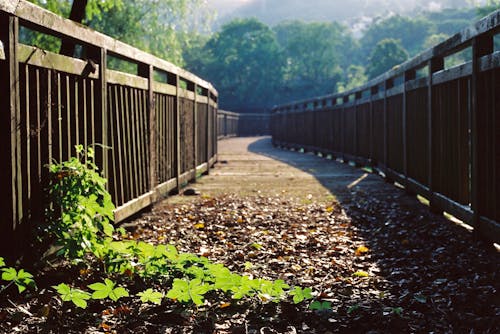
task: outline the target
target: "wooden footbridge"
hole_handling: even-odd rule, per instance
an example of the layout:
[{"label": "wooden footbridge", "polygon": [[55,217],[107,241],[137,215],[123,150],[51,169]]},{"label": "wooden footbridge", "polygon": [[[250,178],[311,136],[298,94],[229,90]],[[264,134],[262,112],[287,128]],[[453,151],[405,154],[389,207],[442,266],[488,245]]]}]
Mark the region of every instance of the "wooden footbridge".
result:
[{"label": "wooden footbridge", "polygon": [[[109,190],[117,207],[115,220],[120,221],[150,205],[162,196],[175,192],[210,169],[218,160],[217,139],[243,133],[250,135],[249,124],[267,123],[268,115],[245,117],[232,113],[218,111],[218,93],[211,84],[168,62],[42,9],[24,0],[0,0],[0,101],[2,126],[0,152],[2,157],[0,179],[2,190],[0,206],[3,217],[0,227],[1,252],[20,250],[32,229],[43,217],[44,189],[49,177],[46,165],[55,160],[66,160],[74,153],[74,145],[95,146],[96,160],[109,182]],[[359,88],[346,92],[280,106],[273,110],[270,124],[274,145],[319,153],[370,167],[403,186],[409,192],[418,193],[429,200],[434,211],[446,211],[475,227],[479,234],[499,242],[500,200],[500,179],[497,174],[500,166],[500,124],[498,94],[500,90],[500,53],[495,48],[494,37],[500,30],[500,12],[495,12],[468,29]],[[82,51],[79,57],[69,57],[19,43],[21,29],[29,29],[74,42]],[[472,58],[469,62],[449,69],[445,68],[445,58],[465,48],[472,48]],[[133,63],[137,73],[125,73],[107,68],[111,58]],[[252,178],[241,174],[240,179]],[[295,182],[286,182],[294,188]]]}]

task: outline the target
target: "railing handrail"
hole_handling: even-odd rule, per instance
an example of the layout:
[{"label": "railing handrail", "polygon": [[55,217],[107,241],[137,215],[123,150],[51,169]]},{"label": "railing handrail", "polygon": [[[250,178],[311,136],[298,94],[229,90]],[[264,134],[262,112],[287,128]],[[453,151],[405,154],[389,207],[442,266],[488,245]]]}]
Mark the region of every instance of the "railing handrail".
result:
[{"label": "railing handrail", "polygon": [[26,0],[2,0],[0,3],[0,10],[18,17],[24,24],[37,26],[37,30],[48,31],[53,35],[60,36],[94,47],[102,48],[112,53],[127,59],[135,63],[141,63],[151,65],[158,69],[178,76],[208,90],[217,98],[218,93],[212,84],[200,78],[194,74],[171,63],[165,60],[99,32],[95,31],[90,28],[72,21],[40,7]]}]

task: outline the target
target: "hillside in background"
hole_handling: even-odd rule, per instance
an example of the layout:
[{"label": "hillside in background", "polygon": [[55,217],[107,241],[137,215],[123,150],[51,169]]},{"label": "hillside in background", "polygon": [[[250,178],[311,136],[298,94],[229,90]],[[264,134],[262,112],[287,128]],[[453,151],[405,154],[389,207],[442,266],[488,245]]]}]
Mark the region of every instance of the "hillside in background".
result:
[{"label": "hillside in background", "polygon": [[383,15],[413,13],[417,11],[437,11],[447,8],[457,8],[470,7],[470,1],[466,0],[410,0],[406,1],[394,0],[352,0],[347,3],[343,0],[316,0],[312,1],[296,0],[242,0],[238,1],[215,0],[209,1],[209,5],[214,7],[219,13],[216,27],[237,17],[255,17],[266,24],[275,25],[283,21],[294,19],[309,21],[319,21],[328,22],[335,21],[345,23],[352,27],[368,19]]}]

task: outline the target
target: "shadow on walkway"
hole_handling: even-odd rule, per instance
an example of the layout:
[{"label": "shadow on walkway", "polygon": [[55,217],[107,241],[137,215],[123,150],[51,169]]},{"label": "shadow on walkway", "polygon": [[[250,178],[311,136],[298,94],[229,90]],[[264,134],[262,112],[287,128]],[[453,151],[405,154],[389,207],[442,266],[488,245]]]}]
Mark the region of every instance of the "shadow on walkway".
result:
[{"label": "shadow on walkway", "polygon": [[[379,176],[357,168],[313,155],[278,149],[272,146],[270,138],[263,138],[251,143],[248,148],[250,152],[265,156],[285,163],[312,175],[335,196],[351,220],[351,224],[356,235],[363,239],[369,251],[366,255],[377,264],[381,281],[374,280],[369,283],[373,291],[388,291],[373,296],[370,300],[358,301],[356,307],[369,309],[376,305],[391,305],[392,309],[379,312],[401,313],[400,317],[388,317],[387,330],[392,332],[403,331],[470,332],[470,330],[484,332],[495,332],[500,329],[496,317],[500,312],[500,306],[496,295],[500,286],[498,254],[489,245],[473,241],[472,234],[441,216],[433,214],[413,196],[406,194],[404,190],[385,182]],[[355,289],[351,291],[353,300],[357,300]],[[357,259],[354,254],[353,266],[356,267]]]}]

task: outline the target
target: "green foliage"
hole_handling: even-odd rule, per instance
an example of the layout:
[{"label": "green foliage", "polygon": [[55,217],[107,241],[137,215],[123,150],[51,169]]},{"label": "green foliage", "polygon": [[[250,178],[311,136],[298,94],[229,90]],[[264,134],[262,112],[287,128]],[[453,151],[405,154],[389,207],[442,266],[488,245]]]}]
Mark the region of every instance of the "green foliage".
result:
[{"label": "green foliage", "polygon": [[348,66],[359,61],[358,56],[358,43],[345,27],[335,22],[329,23],[307,23],[299,21],[286,21],[273,28],[284,54],[286,64],[282,88],[287,100],[303,98],[334,93],[337,83],[341,81]]},{"label": "green foliage", "polygon": [[382,40],[387,39],[399,40],[402,48],[408,51],[413,56],[422,50],[422,46],[426,38],[435,31],[434,25],[427,19],[421,16],[413,18],[397,15],[395,15],[388,18],[378,20],[368,28],[361,39],[361,44],[363,47],[363,51],[367,56]]},{"label": "green foliage", "polygon": [[1,278],[5,281],[14,283],[17,286],[19,294],[26,290],[30,286],[34,286],[35,282],[33,279],[33,275],[23,269],[19,269],[19,271],[12,267],[5,267],[1,269],[2,273]]},{"label": "green foliage", "polygon": [[368,79],[367,75],[365,74],[365,70],[363,66],[354,65],[350,65],[346,71],[344,81],[337,84],[337,92],[341,92],[353,89],[362,85],[366,83]]},{"label": "green foliage", "polygon": [[94,291],[91,297],[94,299],[102,299],[109,298],[114,301],[116,301],[123,297],[128,297],[129,295],[128,291],[122,287],[115,287],[116,283],[107,278],[106,278],[103,283],[99,282],[88,285],[89,288]]},{"label": "green foliage", "polygon": [[332,308],[331,302],[326,301],[320,302],[322,301],[313,301],[310,306],[309,309],[317,311],[322,312],[331,310]]},{"label": "green foliage", "polygon": [[289,294],[293,296],[293,300],[295,304],[297,304],[305,300],[311,299],[313,298],[312,293],[312,289],[308,288],[303,289],[299,287],[295,287],[294,290],[290,291]]},{"label": "green foliage", "polygon": [[[184,65],[182,46],[188,46],[192,36],[196,36],[195,31],[206,30],[210,23],[213,16],[209,11],[202,0],[138,0],[134,1],[112,0],[89,0],[86,7],[86,15],[82,23],[94,29],[112,37],[168,60],[180,66]],[[46,50],[59,53],[61,43],[59,38],[46,35],[24,29],[21,38],[24,43],[37,46]],[[30,0],[34,3],[64,17],[69,17],[72,2],[60,0]]]},{"label": "green foliage", "polygon": [[398,40],[390,39],[384,39],[377,44],[370,55],[369,62],[367,69],[367,74],[370,79],[374,78],[397,65],[398,65],[408,59],[409,55]]},{"label": "green foliage", "polygon": [[151,288],[148,288],[148,289],[144,291],[137,294],[140,298],[143,303],[148,303],[161,304],[161,301],[163,297],[163,294],[159,292],[155,291]]},{"label": "green foliage", "polygon": [[106,191],[106,180],[98,173],[98,167],[93,163],[94,152],[91,147],[85,152],[82,145],[76,145],[76,152],[79,157],[73,157],[69,160],[61,163],[50,165],[51,180],[49,186],[49,193],[53,202],[48,210],[49,228],[50,233],[55,237],[57,245],[61,246],[59,253],[71,258],[80,258],[87,252],[97,252],[100,245],[107,241],[106,237],[111,237],[114,230],[111,222],[114,218],[113,212],[114,208],[110,194]]},{"label": "green foliage", "polygon": [[500,0],[487,0],[485,4],[482,6],[478,6],[476,10],[479,17],[483,17],[486,16],[496,10],[500,9]]},{"label": "green foliage", "polygon": [[[102,263],[104,273],[108,275],[103,282],[98,282],[88,285],[92,293],[70,287],[63,283],[53,287],[64,301],[70,301],[79,308],[87,308],[87,300],[108,298],[115,301],[123,297],[129,296],[129,292],[108,277],[132,276],[137,275],[145,281],[164,286],[171,286],[166,295],[167,298],[186,304],[203,305],[209,292],[218,292],[210,295],[219,296],[221,293],[236,300],[257,296],[258,300],[278,302],[291,296],[296,304],[313,297],[311,288],[292,288],[282,280],[273,281],[262,279],[254,279],[233,273],[223,265],[210,262],[207,258],[188,253],[179,253],[173,245],[154,245],[143,241],[125,240],[113,240],[115,230],[111,223],[114,209],[109,193],[105,189],[106,180],[99,175],[97,166],[93,162],[93,150],[83,151],[83,147],[76,146],[78,158],[72,158],[68,161],[49,166],[53,181],[49,189],[53,200],[53,208],[49,213],[54,222],[52,229],[57,244],[61,246],[60,255],[86,262],[89,267],[92,262],[87,262],[90,258],[84,255],[92,255]],[[151,287],[135,295],[144,303],[160,303],[164,295]],[[25,283],[26,275],[13,276],[10,271],[7,278]],[[252,248],[261,248],[261,244],[253,244]],[[121,229],[122,236],[125,232]]]},{"label": "green foliage", "polygon": [[180,279],[174,279],[172,289],[167,293],[166,297],[172,299],[177,300],[181,302],[188,302],[192,301],[195,305],[199,306],[204,304],[204,294],[211,290],[211,285],[203,283],[201,279],[194,279],[189,281]]},{"label": "green foliage", "polygon": [[53,287],[61,297],[62,301],[70,301],[77,307],[85,309],[87,306],[87,300],[91,299],[91,295],[87,292],[83,291],[79,289],[72,288],[64,283],[58,285]]},{"label": "green foliage", "polygon": [[5,266],[5,262],[3,257],[0,257],[0,268]]},{"label": "green foliage", "polygon": [[275,35],[269,27],[255,19],[237,19],[223,26],[220,31],[212,36],[202,49],[198,57],[190,56],[192,63],[187,67],[213,82],[221,94],[221,101],[225,101],[223,107],[233,110],[238,110],[244,107],[248,110],[271,107],[276,99],[276,91],[280,86],[283,68],[283,59]]}]

